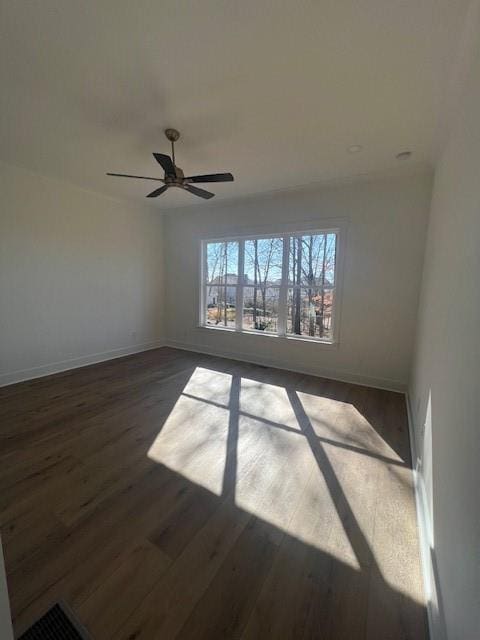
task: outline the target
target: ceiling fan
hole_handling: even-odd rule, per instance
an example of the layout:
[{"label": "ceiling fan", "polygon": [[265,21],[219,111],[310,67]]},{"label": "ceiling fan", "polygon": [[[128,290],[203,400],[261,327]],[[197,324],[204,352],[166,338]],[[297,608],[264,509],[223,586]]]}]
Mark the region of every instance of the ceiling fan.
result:
[{"label": "ceiling fan", "polygon": [[160,181],[164,185],[150,193],[145,197],[152,198],[157,197],[162,194],[170,187],[175,187],[183,189],[199,197],[206,199],[212,198],[215,194],[203,189],[193,186],[192,183],[202,183],[225,182],[234,181],[232,173],[221,173],[184,177],[183,171],[175,163],[175,156],[174,143],[180,138],[180,134],[176,129],[169,128],[164,131],[167,138],[171,143],[172,151],[172,157],[159,153],[153,153],[154,157],[164,170],[164,178],[158,178],[115,173],[107,173],[107,175],[112,176]]}]

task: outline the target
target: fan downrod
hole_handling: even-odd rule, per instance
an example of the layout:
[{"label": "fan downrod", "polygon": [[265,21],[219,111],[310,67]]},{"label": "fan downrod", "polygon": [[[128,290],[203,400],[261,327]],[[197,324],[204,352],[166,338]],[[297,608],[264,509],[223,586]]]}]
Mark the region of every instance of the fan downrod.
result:
[{"label": "fan downrod", "polygon": [[167,139],[171,142],[175,142],[179,139],[180,135],[179,131],[173,128],[166,128],[164,132]]}]

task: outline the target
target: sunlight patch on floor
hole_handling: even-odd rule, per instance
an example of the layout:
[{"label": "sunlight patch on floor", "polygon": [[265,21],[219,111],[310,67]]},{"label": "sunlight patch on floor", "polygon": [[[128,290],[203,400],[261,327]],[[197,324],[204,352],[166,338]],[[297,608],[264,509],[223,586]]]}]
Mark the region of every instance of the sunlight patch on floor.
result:
[{"label": "sunlight patch on floor", "polygon": [[[283,430],[253,419],[241,416],[240,420],[238,458],[238,471],[235,495],[235,502],[242,509],[257,516],[294,537],[333,556],[355,569],[359,569],[359,563],[345,531],[327,486],[306,439],[302,434]],[[253,456],[251,448],[253,442],[255,449]]]},{"label": "sunlight patch on floor", "polygon": [[221,405],[228,406],[230,401],[232,375],[226,373],[200,367],[197,367],[187,383],[183,391],[186,394],[200,398],[204,400],[209,400]]},{"label": "sunlight patch on floor", "polygon": [[162,464],[215,494],[220,496],[222,492],[229,421],[229,411],[198,400],[186,397],[180,396],[163,427],[161,431],[148,451],[148,457],[152,460]]},{"label": "sunlight patch on floor", "polygon": [[300,431],[300,428],[286,391],[284,387],[264,383],[249,379],[241,378],[240,401],[240,411],[247,414],[273,422],[277,422],[283,425]]},{"label": "sunlight patch on floor", "polygon": [[316,435],[368,450],[372,453],[376,453],[392,459],[394,461],[403,461],[398,454],[378,433],[372,425],[353,404],[334,400],[298,391],[297,395]]},{"label": "sunlight patch on floor", "polygon": [[[393,588],[421,601],[421,595],[409,589],[406,560],[406,573],[392,574],[392,554],[400,553],[410,545],[402,545],[401,536],[416,536],[415,513],[402,513],[405,492],[411,490],[410,471],[354,405],[324,397],[225,373],[198,367],[192,375],[148,453],[149,457],[226,500],[231,500],[242,510],[257,516],[287,534],[326,553],[357,570],[373,563]],[[383,506],[385,513],[377,513],[378,490],[387,482],[391,494],[392,488],[399,501]],[[387,542],[398,533],[387,528],[398,526],[399,545],[382,544],[382,535]]]}]

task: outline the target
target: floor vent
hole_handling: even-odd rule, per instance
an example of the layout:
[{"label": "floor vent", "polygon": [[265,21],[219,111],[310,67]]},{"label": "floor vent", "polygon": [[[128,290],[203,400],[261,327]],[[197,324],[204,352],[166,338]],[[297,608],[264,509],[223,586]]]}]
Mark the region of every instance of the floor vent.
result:
[{"label": "floor vent", "polygon": [[54,605],[22,635],[20,636],[19,640],[91,640],[84,628],[76,621],[72,613],[65,603],[61,602]]}]

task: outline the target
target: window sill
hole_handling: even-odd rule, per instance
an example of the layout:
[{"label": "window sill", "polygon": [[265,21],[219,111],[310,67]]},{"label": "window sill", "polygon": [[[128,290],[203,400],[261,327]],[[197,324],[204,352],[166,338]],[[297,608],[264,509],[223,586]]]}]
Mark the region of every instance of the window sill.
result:
[{"label": "window sill", "polygon": [[279,335],[266,332],[243,330],[239,330],[229,327],[225,327],[198,325],[198,329],[207,331],[222,332],[244,335],[269,338],[281,341],[296,342],[303,342],[320,345],[324,347],[337,348],[338,346],[338,341],[332,340],[323,340],[316,338],[306,336],[286,335]]}]

